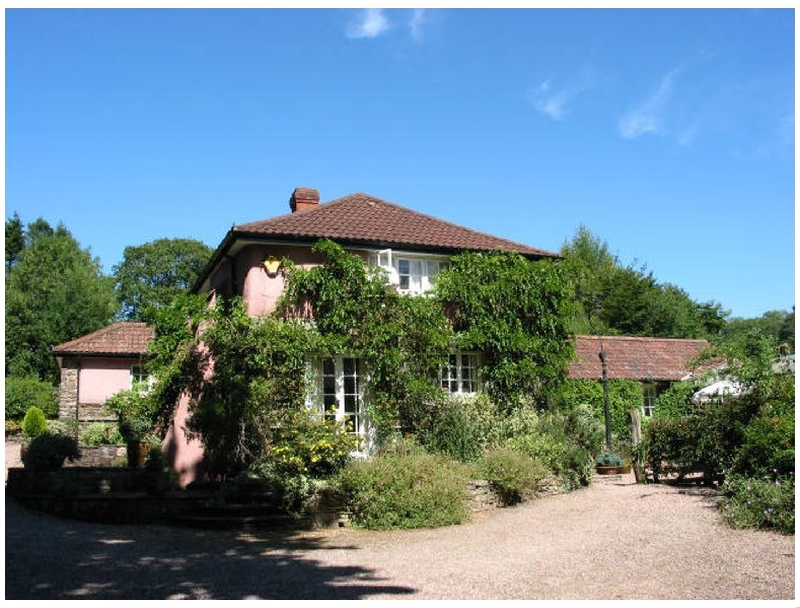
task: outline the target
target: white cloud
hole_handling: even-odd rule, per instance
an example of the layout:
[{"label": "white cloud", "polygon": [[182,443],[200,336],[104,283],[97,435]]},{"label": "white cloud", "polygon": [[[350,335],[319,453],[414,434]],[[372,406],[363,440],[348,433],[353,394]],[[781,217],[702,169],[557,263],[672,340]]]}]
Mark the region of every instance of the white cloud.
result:
[{"label": "white cloud", "polygon": [[347,36],[351,38],[374,38],[382,34],[389,29],[390,24],[382,9],[369,8],[362,11],[358,22],[350,26],[347,32]]},{"label": "white cloud", "polygon": [[676,69],[664,76],[655,92],[638,106],[623,116],[619,122],[619,128],[622,138],[633,139],[648,133],[665,134],[664,117],[667,104],[673,92],[673,82],[678,70]]},{"label": "white cloud", "polygon": [[552,79],[548,78],[547,80],[541,82],[538,87],[528,91],[528,98],[537,110],[547,115],[555,120],[561,120],[566,116],[567,110],[567,103],[581,91],[585,87],[571,88],[562,88],[559,90],[554,90],[551,83]]},{"label": "white cloud", "polygon": [[417,42],[421,42],[423,37],[423,25],[425,24],[426,18],[425,9],[413,9],[411,18],[409,22],[409,26],[412,39]]}]

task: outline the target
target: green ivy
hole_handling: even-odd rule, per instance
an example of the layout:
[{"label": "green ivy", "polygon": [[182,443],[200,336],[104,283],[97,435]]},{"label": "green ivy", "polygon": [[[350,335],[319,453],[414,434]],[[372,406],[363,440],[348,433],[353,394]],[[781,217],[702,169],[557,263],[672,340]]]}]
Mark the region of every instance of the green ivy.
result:
[{"label": "green ivy", "polygon": [[[641,383],[633,380],[608,380],[609,409],[612,435],[612,441],[625,443],[630,441],[631,433],[629,411],[641,407],[643,400],[643,391]],[[604,396],[602,382],[595,380],[567,380],[561,388],[558,394],[558,399],[560,403],[575,405],[580,404],[589,404],[594,412],[596,419],[604,423]]]},{"label": "green ivy", "polygon": [[567,366],[574,352],[566,322],[572,315],[571,291],[558,264],[548,260],[531,261],[518,254],[466,252],[454,257],[450,266],[441,273],[437,281],[436,296],[453,325],[456,345],[461,349],[481,352],[484,358],[482,371],[488,392],[498,404],[510,408],[524,396],[544,406],[547,395],[565,379]]}]

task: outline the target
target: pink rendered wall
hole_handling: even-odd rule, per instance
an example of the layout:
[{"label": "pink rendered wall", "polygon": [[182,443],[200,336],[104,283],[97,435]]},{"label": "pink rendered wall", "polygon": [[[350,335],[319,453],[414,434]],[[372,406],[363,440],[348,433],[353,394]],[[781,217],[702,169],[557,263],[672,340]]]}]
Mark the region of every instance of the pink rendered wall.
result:
[{"label": "pink rendered wall", "polygon": [[268,314],[274,310],[277,302],[285,287],[285,279],[281,271],[274,277],[268,276],[262,265],[263,260],[268,256],[274,256],[280,259],[285,257],[291,260],[296,266],[305,267],[310,267],[321,264],[324,260],[321,256],[312,252],[310,247],[286,246],[256,246],[248,247],[242,250],[237,258],[236,266],[238,275],[242,277],[242,296],[247,306],[248,313],[252,316],[259,316]]},{"label": "pink rendered wall", "polygon": [[202,480],[204,476],[202,463],[203,459],[203,448],[199,439],[189,439],[186,434],[186,422],[189,416],[188,405],[188,398],[184,395],[180,399],[170,426],[162,444],[162,452],[177,475],[179,487],[184,488],[192,482]]},{"label": "pink rendered wall", "polygon": [[131,388],[131,366],[142,363],[138,358],[107,358],[85,357],[81,361],[81,366],[79,378],[79,402],[90,404],[104,404],[109,397],[122,390],[127,390]]},{"label": "pink rendered wall", "polygon": [[[285,279],[280,271],[275,277],[269,277],[261,264],[267,256],[290,259],[297,266],[308,268],[321,264],[324,260],[321,256],[312,252],[310,247],[253,245],[245,248],[237,255],[233,265],[226,261],[211,278],[210,284],[220,291],[230,286],[233,293],[243,295],[250,316],[258,316],[268,314],[274,310],[278,299],[285,288]],[[203,452],[201,442],[196,439],[189,440],[186,434],[186,423],[190,416],[188,398],[184,395],[178,403],[173,420],[162,445],[162,450],[178,476],[180,487],[185,487],[193,481],[202,480],[204,475],[202,464]]]}]

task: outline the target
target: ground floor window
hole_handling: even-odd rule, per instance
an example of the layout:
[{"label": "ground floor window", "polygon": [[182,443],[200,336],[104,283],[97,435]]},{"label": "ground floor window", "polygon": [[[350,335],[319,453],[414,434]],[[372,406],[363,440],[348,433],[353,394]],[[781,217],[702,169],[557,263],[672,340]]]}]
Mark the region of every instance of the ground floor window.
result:
[{"label": "ground floor window", "polygon": [[643,383],[643,398],[642,413],[644,417],[650,417],[653,415],[655,408],[657,396],[657,387],[655,383]]},{"label": "ground floor window", "polygon": [[327,418],[344,424],[348,432],[362,436],[367,432],[367,422],[364,405],[364,389],[366,384],[362,362],[358,358],[343,356],[318,358],[311,363],[314,369],[316,381],[309,399],[309,406],[318,411]]},{"label": "ground floor window", "polygon": [[457,352],[450,355],[448,365],[442,368],[440,372],[439,379],[441,387],[451,394],[456,395],[474,395],[478,390],[478,369],[479,357],[478,353]]}]

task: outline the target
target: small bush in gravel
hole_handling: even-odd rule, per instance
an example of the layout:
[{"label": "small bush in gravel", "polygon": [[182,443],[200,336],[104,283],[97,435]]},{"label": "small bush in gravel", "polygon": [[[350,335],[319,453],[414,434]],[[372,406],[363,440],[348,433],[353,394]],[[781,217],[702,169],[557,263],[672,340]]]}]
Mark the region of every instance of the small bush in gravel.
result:
[{"label": "small bush in gravel", "polygon": [[354,525],[369,529],[392,529],[430,528],[462,523],[469,514],[466,499],[467,470],[465,466],[442,455],[426,454],[421,448],[408,450],[404,445],[400,453],[388,452],[368,461],[352,462],[337,476],[336,484],[346,497]]},{"label": "small bush in gravel", "polygon": [[537,490],[543,480],[547,475],[547,469],[539,460],[509,449],[497,449],[488,451],[484,456],[479,466],[482,476],[488,481],[503,503],[508,506],[521,502],[526,495]]},{"label": "small bush in gravel", "polygon": [[725,519],[732,527],[771,529],[790,534],[795,534],[795,491],[794,474],[780,475],[775,471],[773,476],[760,479],[747,478],[735,475],[728,477],[723,485],[725,497],[721,504],[722,512]]},{"label": "small bush in gravel", "polygon": [[35,406],[31,406],[27,411],[22,422],[22,431],[25,436],[31,438],[47,433],[48,429],[46,417],[41,409]]}]

